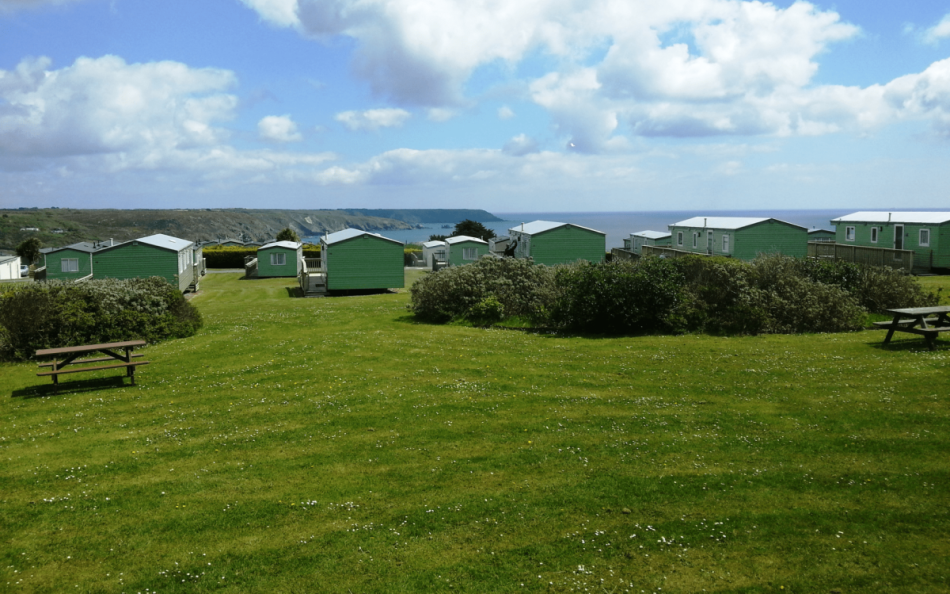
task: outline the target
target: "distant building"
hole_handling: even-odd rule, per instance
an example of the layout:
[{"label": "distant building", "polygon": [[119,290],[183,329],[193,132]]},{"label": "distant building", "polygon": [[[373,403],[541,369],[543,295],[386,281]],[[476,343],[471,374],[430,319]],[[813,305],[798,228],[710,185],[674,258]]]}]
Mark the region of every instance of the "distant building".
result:
[{"label": "distant building", "polygon": [[[670,246],[672,240],[671,232],[663,232],[648,230],[635,233],[631,233],[629,240],[625,241],[625,247],[637,255],[641,255],[641,249],[644,245],[651,246]],[[629,241],[629,248],[627,246]]]},{"label": "distant building", "polygon": [[584,260],[597,263],[605,260],[606,248],[606,233],[574,224],[539,220],[509,229],[510,242],[516,243],[514,255],[519,258],[532,258],[535,263],[549,265],[564,264]]},{"label": "distant building", "polygon": [[303,257],[302,244],[298,242],[280,241],[267,244],[259,248],[257,252],[259,277],[295,277],[300,273],[303,263]]},{"label": "distant building", "polygon": [[20,278],[20,260],[19,256],[0,256],[0,280],[12,280]]},{"label": "distant building", "polygon": [[446,238],[445,242],[447,251],[447,262],[449,266],[456,266],[474,262],[484,255],[489,254],[489,246],[488,242],[479,238],[467,236],[454,236]]},{"label": "distant building", "polygon": [[432,269],[434,260],[445,262],[447,258],[447,247],[445,241],[432,240],[423,243],[423,258],[427,268]]},{"label": "distant building", "polygon": [[797,257],[805,257],[807,249],[807,228],[773,218],[741,217],[695,217],[669,225],[672,238],[671,248],[701,254],[733,257],[748,261],[761,254],[777,253]]},{"label": "distant building", "polygon": [[831,230],[821,229],[812,229],[808,231],[808,241],[830,242],[834,242],[836,237],[836,232]]},{"label": "distant building", "polygon": [[347,229],[321,237],[321,268],[326,277],[326,286],[328,291],[347,290],[402,288],[405,284],[404,259],[404,245],[400,242],[377,234],[355,229]]},{"label": "distant building", "polygon": [[36,227],[24,227],[20,229],[20,231],[25,232],[36,232],[40,231],[40,229]]},{"label": "distant building", "polygon": [[46,280],[70,280],[74,281],[83,278],[94,276],[93,253],[116,245],[111,239],[104,242],[81,242],[58,248],[45,248],[41,250],[46,270]]},{"label": "distant building", "polygon": [[835,241],[840,244],[914,251],[914,270],[926,270],[935,268],[950,269],[950,212],[869,212],[863,211],[849,214],[830,221],[837,226]]},{"label": "distant building", "polygon": [[125,279],[158,276],[163,278],[183,292],[190,289],[197,290],[200,274],[195,263],[195,245],[191,241],[162,234],[157,234],[97,250],[92,257],[94,278],[110,278]]}]

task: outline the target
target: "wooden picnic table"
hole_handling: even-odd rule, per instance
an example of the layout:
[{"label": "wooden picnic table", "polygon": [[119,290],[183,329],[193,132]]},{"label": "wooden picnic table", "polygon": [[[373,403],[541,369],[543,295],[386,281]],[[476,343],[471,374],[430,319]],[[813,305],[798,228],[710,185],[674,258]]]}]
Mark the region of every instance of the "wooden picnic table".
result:
[{"label": "wooden picnic table", "polygon": [[[54,386],[58,384],[58,376],[63,374],[119,368],[125,368],[127,377],[131,378],[131,384],[135,385],[134,371],[136,366],[148,364],[148,361],[132,361],[133,358],[143,357],[141,354],[133,354],[132,350],[137,347],[142,347],[146,345],[145,340],[134,340],[130,341],[36,350],[37,357],[66,355],[61,361],[40,364],[39,367],[52,367],[51,371],[37,373],[38,376],[52,376]],[[70,365],[96,363],[106,361],[118,361],[118,363],[89,367],[62,369]],[[78,357],[98,352],[103,353],[105,357],[78,359]]]},{"label": "wooden picnic table", "polygon": [[935,306],[931,307],[890,309],[885,311],[894,316],[893,321],[877,322],[873,323],[881,329],[889,329],[883,344],[889,343],[895,331],[904,332],[924,336],[930,350],[936,350],[936,338],[939,333],[950,331],[950,306]]}]

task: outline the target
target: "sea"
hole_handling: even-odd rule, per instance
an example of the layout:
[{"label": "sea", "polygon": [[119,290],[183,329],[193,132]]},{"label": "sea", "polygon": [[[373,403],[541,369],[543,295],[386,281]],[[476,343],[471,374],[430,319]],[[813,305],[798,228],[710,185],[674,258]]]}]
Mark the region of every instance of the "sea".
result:
[{"label": "sea", "polygon": [[[504,220],[482,223],[498,235],[506,235],[510,229],[535,220],[542,220],[572,223],[606,233],[606,248],[623,247],[623,239],[628,238],[631,233],[649,230],[666,232],[671,224],[697,216],[756,217],[771,217],[812,229],[822,229],[835,230],[830,220],[853,211],[837,209],[833,210],[791,210],[691,211],[596,212],[569,212],[491,213]],[[456,221],[441,223],[429,223],[418,229],[378,231],[381,235],[407,244],[428,241],[431,235],[447,235],[451,233]],[[304,240],[319,242],[319,236]]]}]

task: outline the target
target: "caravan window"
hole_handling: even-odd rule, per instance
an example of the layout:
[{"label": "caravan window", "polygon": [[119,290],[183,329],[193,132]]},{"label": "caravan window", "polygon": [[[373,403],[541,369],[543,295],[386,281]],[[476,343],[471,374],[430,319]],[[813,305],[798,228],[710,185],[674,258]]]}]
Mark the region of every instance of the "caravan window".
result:
[{"label": "caravan window", "polygon": [[285,265],[286,261],[284,253],[274,253],[270,255],[270,264],[274,266],[281,266]]},{"label": "caravan window", "polygon": [[726,254],[729,253],[730,247],[730,238],[728,234],[724,234],[722,237],[722,252]]},{"label": "caravan window", "polygon": [[692,236],[693,242],[692,241],[692,246],[694,249],[698,247],[698,233],[694,232]]},{"label": "caravan window", "polygon": [[877,243],[878,241],[878,228],[876,227],[872,227],[870,231],[871,231],[871,237],[870,241],[873,243]]},{"label": "caravan window", "polygon": [[477,260],[477,248],[463,248],[463,260]]},{"label": "caravan window", "polygon": [[683,232],[679,231],[681,232],[677,232],[677,245],[679,246],[683,246]]},{"label": "caravan window", "polygon": [[929,247],[929,243],[930,231],[929,229],[919,229],[919,247]]},{"label": "caravan window", "polygon": [[854,241],[855,239],[855,227],[853,226],[847,226],[846,229],[845,237],[846,241]]},{"label": "caravan window", "polygon": [[61,260],[61,272],[78,272],[78,259],[74,258],[65,258]]}]

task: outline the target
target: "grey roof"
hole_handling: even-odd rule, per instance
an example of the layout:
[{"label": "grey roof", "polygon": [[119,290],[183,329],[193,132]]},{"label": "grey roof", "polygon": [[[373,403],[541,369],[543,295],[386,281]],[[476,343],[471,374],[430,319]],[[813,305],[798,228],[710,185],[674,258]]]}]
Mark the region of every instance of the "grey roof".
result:
[{"label": "grey roof", "polygon": [[92,253],[118,244],[107,244],[103,242],[77,242],[77,243],[61,247],[41,249],[41,253],[46,254],[62,250],[68,249],[81,252]]},{"label": "grey roof", "polygon": [[392,239],[384,237],[378,234],[356,229],[349,228],[341,231],[329,234],[320,240],[328,245],[330,245],[348,240],[359,236],[366,235],[392,242],[402,245],[402,242]]},{"label": "grey roof", "polygon": [[671,227],[681,227],[700,228],[721,229],[736,230],[767,221],[777,221],[797,228],[806,229],[804,227],[776,219],[764,217],[695,217],[669,225]]},{"label": "grey roof", "polygon": [[832,223],[845,222],[900,223],[939,224],[950,222],[950,212],[890,212],[860,211],[831,220]]},{"label": "grey roof", "polygon": [[19,259],[19,256],[0,256],[0,263],[4,263]]},{"label": "grey roof", "polygon": [[147,237],[139,238],[136,241],[157,247],[178,252],[192,245],[193,242],[178,238],[162,234],[156,234]]},{"label": "grey roof", "polygon": [[259,251],[271,248],[278,247],[295,250],[299,249],[303,244],[298,242],[284,241],[277,241],[275,242],[269,243],[260,247]]},{"label": "grey roof", "polygon": [[565,226],[571,226],[601,234],[606,236],[606,233],[571,223],[556,222],[548,221],[539,220],[510,228],[508,232],[523,232],[529,235],[534,235]]},{"label": "grey roof", "polygon": [[445,242],[449,245],[468,241],[475,242],[487,245],[488,242],[476,237],[466,236],[455,236],[446,238]]},{"label": "grey roof", "polygon": [[434,240],[430,241],[427,241],[422,244],[424,248],[429,248],[442,246],[446,245],[444,241]]},{"label": "grey roof", "polygon": [[630,234],[636,237],[640,237],[648,239],[660,239],[667,238],[671,237],[671,233],[667,232],[661,232],[648,230]]}]

